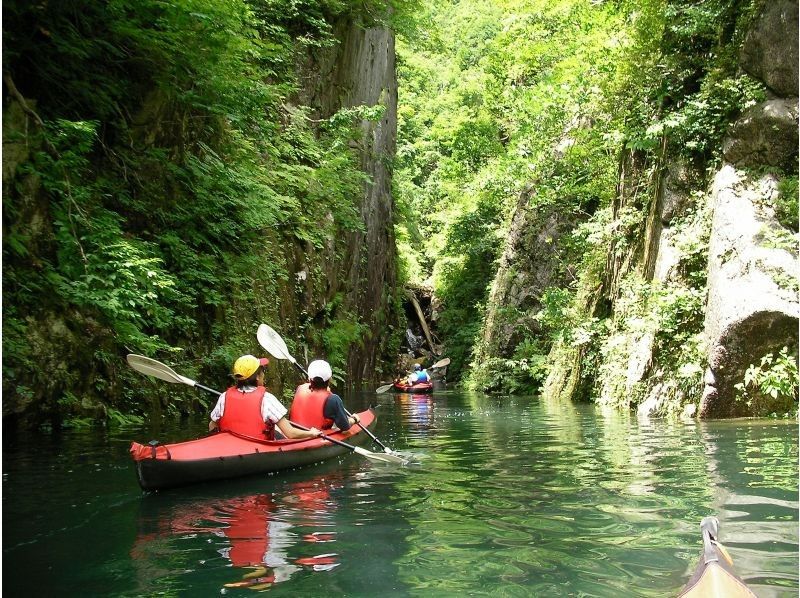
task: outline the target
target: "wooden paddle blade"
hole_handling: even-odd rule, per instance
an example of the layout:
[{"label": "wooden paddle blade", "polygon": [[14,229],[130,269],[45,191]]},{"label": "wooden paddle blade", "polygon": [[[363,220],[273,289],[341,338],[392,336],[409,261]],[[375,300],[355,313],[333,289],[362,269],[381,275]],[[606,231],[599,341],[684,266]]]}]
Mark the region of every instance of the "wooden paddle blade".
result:
[{"label": "wooden paddle blade", "polygon": [[450,364],[451,361],[450,358],[444,358],[431,366],[427,369],[433,369],[437,368],[444,367]]},{"label": "wooden paddle blade", "polygon": [[377,388],[375,392],[378,394],[381,394],[386,392],[393,388],[393,384],[391,383]]},{"label": "wooden paddle blade", "polygon": [[186,384],[190,386],[195,386],[195,381],[180,375],[175,372],[168,366],[156,360],[143,356],[135,354],[129,354],[126,358],[129,365],[137,371],[146,375],[152,376],[168,382]]},{"label": "wooden paddle blade", "polygon": [[372,460],[398,464],[405,464],[408,462],[401,457],[391,454],[374,453],[362,448],[363,447],[353,447],[355,452],[360,455]]}]

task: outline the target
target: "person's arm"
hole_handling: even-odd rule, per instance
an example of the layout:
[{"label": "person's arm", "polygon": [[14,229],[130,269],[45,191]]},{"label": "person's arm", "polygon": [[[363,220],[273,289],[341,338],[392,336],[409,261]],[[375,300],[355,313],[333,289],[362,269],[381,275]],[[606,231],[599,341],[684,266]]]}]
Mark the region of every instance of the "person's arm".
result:
[{"label": "person's arm", "polygon": [[215,431],[219,429],[218,421],[222,416],[224,412],[225,400],[225,391],[219,397],[217,403],[211,413],[210,418],[209,424],[208,428],[210,432]]},{"label": "person's arm", "polygon": [[283,417],[278,421],[276,425],[286,438],[293,439],[313,438],[320,435],[321,431],[313,427],[308,430],[303,430],[294,426],[290,421]]},{"label": "person's arm", "polygon": [[320,431],[316,428],[312,428],[307,431],[296,427],[286,418],[287,414],[287,410],[273,394],[265,392],[262,402],[261,414],[264,421],[273,421],[278,428],[285,437],[291,439],[299,439],[315,437],[319,435]]},{"label": "person's arm", "polygon": [[348,416],[344,407],[341,397],[335,394],[331,394],[327,399],[323,407],[323,416],[327,419],[332,419],[337,427],[343,431],[348,430],[351,426],[356,424],[359,420],[357,415]]}]

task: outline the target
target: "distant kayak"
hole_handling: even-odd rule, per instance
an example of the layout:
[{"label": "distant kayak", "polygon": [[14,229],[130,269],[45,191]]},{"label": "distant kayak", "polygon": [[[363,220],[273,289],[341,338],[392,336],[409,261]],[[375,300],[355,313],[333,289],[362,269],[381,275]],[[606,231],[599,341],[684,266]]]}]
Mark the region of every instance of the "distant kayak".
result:
[{"label": "distant kayak", "polygon": [[394,382],[393,385],[394,389],[400,392],[413,393],[431,393],[433,390],[433,383],[429,381],[427,382],[421,382],[411,385],[401,382]]},{"label": "distant kayak", "polygon": [[[155,441],[148,444],[132,443],[130,452],[136,466],[137,475],[141,488],[145,490],[157,490],[200,482],[273,472],[317,463],[346,453],[349,449],[320,438],[275,440],[271,441],[241,436],[226,432],[216,434],[193,440],[172,444],[161,444]],[[347,432],[338,431],[327,433],[332,439],[356,444],[368,438],[366,433],[358,426],[352,426]],[[373,427],[377,418],[371,409],[358,413],[361,423],[366,427]]]},{"label": "distant kayak", "polygon": [[755,598],[755,594],[748,588],[743,580],[734,572],[732,560],[722,544],[718,543],[719,520],[715,517],[705,517],[701,523],[704,551],[696,568],[691,578],[677,598]]}]

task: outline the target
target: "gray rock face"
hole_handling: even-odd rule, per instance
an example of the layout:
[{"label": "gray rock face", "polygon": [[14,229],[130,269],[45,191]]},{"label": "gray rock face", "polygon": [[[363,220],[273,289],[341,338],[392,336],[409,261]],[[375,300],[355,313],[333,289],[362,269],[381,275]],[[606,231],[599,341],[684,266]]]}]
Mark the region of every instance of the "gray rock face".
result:
[{"label": "gray rock face", "polygon": [[778,192],[778,180],[772,175],[748,179],[738,168],[774,166],[796,173],[798,149],[798,0],[776,0],[765,3],[763,11],[748,33],[740,55],[740,64],[745,71],[764,82],[780,99],[765,102],[748,110],[732,127],[723,145],[724,158],[729,162],[716,175],[713,188],[713,220],[709,248],[708,289],[705,334],[708,345],[708,367],[699,412],[699,417],[730,417],[792,410],[792,402],[759,395],[749,404],[737,399],[736,384],[742,382],[749,364],[758,365],[766,353],[776,354],[783,346],[797,347],[800,306],[798,299],[798,263],[797,234],[793,243],[774,243],[776,236],[789,234],[775,219],[774,208]]},{"label": "gray rock face", "polygon": [[798,97],[798,0],[770,0],[765,3],[764,11],[748,33],[740,55],[740,63],[745,71],[765,83],[779,98]]},{"label": "gray rock face", "polygon": [[509,357],[521,340],[519,330],[540,330],[540,325],[533,317],[541,307],[540,299],[546,288],[563,284],[563,275],[558,263],[561,238],[565,233],[575,226],[575,217],[551,206],[543,208],[528,208],[532,193],[529,189],[520,196],[499,268],[492,287],[480,351],[480,355]]},{"label": "gray rock face", "polygon": [[328,118],[341,109],[359,106],[382,106],[385,112],[379,121],[364,120],[360,122],[361,138],[352,147],[358,154],[362,170],[367,176],[362,195],[356,200],[363,227],[335,240],[333,229],[327,247],[316,248],[306,244],[295,246],[293,259],[295,271],[308,273],[303,281],[304,293],[296,312],[305,312],[311,319],[320,318],[329,302],[339,295],[345,297],[341,307],[358,317],[368,329],[361,346],[354,345],[348,356],[346,380],[373,380],[380,346],[386,339],[388,289],[394,288],[396,251],[392,221],[391,162],[395,152],[397,120],[397,89],[394,36],[391,30],[381,27],[369,27],[343,20],[334,29],[338,44],[316,50],[309,55],[301,70],[306,74],[306,87],[299,92],[299,104],[312,106],[318,118]]},{"label": "gray rock face", "polygon": [[729,162],[740,167],[775,166],[789,169],[798,159],[798,103],[797,98],[768,101],[751,108],[735,123],[723,145],[724,158]]},{"label": "gray rock face", "polygon": [[[767,352],[776,352],[785,345],[797,346],[800,309],[797,293],[798,260],[796,251],[770,246],[766,239],[781,227],[774,219],[772,210],[777,192],[777,179],[772,175],[766,175],[759,179],[749,180],[731,165],[725,165],[716,176],[713,188],[713,219],[709,250],[708,295],[705,329],[709,350],[705,388],[699,411],[700,417],[726,417],[750,414],[753,407],[735,401],[736,392],[734,385],[742,381],[749,364],[757,364]],[[781,405],[758,405],[758,411],[779,410]]]}]

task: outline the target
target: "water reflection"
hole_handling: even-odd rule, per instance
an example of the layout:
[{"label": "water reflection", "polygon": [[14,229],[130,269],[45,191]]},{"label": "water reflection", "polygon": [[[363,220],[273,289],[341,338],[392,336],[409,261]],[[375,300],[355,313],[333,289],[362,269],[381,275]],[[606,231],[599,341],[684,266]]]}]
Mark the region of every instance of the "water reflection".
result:
[{"label": "water reflection", "polygon": [[[200,565],[218,569],[222,564],[213,562],[215,558],[241,571],[238,575],[228,574],[233,578],[222,584],[227,588],[245,588],[262,590],[289,580],[300,570],[317,572],[330,571],[339,565],[339,556],[331,550],[336,540],[334,517],[337,501],[331,499],[331,494],[344,483],[342,474],[317,475],[283,486],[280,491],[213,498],[206,496],[188,500],[179,495],[149,496],[143,498],[138,520],[138,533],[130,554],[140,573],[140,591],[151,591],[154,579],[175,573],[160,566],[168,555],[192,553],[208,553],[207,545],[211,544],[218,557],[197,559]],[[327,544],[324,554],[318,549]]]},{"label": "water reflection", "polygon": [[[258,590],[300,595],[395,596],[465,595],[540,596],[676,596],[700,555],[699,520],[710,513],[720,517],[722,535],[737,569],[760,598],[798,596],[798,431],[796,422],[754,421],[719,422],[639,421],[632,415],[597,410],[589,405],[560,404],[531,397],[491,397],[439,390],[430,395],[347,396],[345,402],[356,407],[379,401],[377,435],[388,446],[419,458],[409,467],[388,467],[351,454],[316,466],[272,476],[256,476],[151,495],[140,493],[127,450],[131,437],[148,436],[138,430],[99,434],[88,430],[55,438],[3,438],[3,590],[10,595],[29,595],[32,579],[38,588],[56,588],[67,596],[202,596]],[[166,435],[186,438],[203,432],[204,418],[193,428],[178,428]]]},{"label": "water reflection", "polygon": [[409,431],[416,433],[424,432],[431,429],[434,419],[434,414],[435,400],[433,395],[427,394],[397,393],[396,400],[401,406],[403,418],[407,424]]},{"label": "water reflection", "polygon": [[[511,397],[464,396],[462,403],[446,408],[437,403],[422,427],[410,404],[403,409],[407,427],[416,431],[408,441],[427,456],[422,470],[397,482],[397,501],[413,529],[400,570],[407,585],[446,594],[470,591],[492,579],[502,580],[504,593],[530,595],[675,596],[695,565],[700,551],[699,522],[704,515],[716,514],[722,522],[722,534],[742,575],[761,597],[785,595],[786,586],[797,588],[797,431],[782,423],[771,429],[737,422],[698,423],[669,420],[638,421],[633,414],[596,410],[592,407]],[[436,580],[420,578],[420,571],[438,571]]]}]

